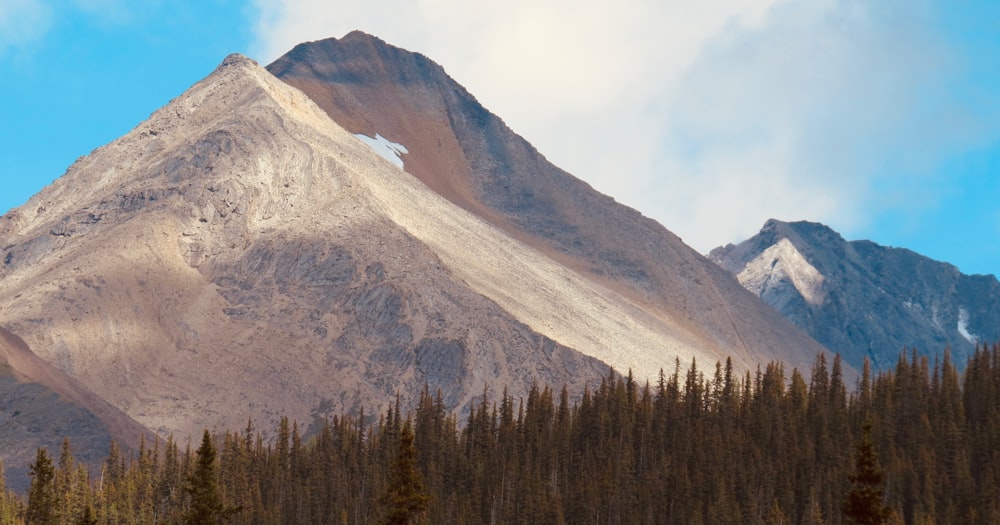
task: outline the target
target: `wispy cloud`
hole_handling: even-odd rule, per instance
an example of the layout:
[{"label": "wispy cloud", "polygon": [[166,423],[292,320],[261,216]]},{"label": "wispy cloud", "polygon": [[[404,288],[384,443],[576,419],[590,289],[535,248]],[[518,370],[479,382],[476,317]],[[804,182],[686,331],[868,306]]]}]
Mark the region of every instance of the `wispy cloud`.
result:
[{"label": "wispy cloud", "polygon": [[52,10],[47,4],[40,0],[4,0],[0,5],[0,57],[13,50],[32,44],[42,38],[51,27]]},{"label": "wispy cloud", "polygon": [[91,21],[97,21],[104,24],[123,25],[134,22],[134,15],[139,12],[148,11],[152,7],[161,5],[163,0],[151,0],[137,3],[126,0],[70,0],[66,1],[44,0],[1,0],[0,5],[0,57],[15,50],[30,51],[33,46],[39,45],[61,19],[65,20],[79,14],[84,14]]},{"label": "wispy cloud", "polygon": [[[761,24],[752,28],[731,27],[704,46],[696,63],[685,73],[670,103],[662,151],[676,185],[666,191],[697,196],[693,199],[672,199],[682,212],[671,217],[676,228],[716,242],[747,237],[768,217],[820,220],[846,230],[856,229],[884,208],[912,205],[921,181],[899,184],[901,178],[929,178],[947,145],[934,121],[951,108],[926,106],[948,102],[935,98],[946,92],[951,58],[941,39],[928,29],[923,13],[915,8],[884,11],[870,3],[843,2],[822,4],[790,2],[772,9]],[[879,186],[902,190],[893,200]]]},{"label": "wispy cloud", "polygon": [[[750,1],[623,0],[613,3],[590,0],[515,0],[491,4],[454,0],[389,0],[341,5],[332,17],[324,0],[256,0],[261,13],[256,54],[262,61],[272,60],[298,42],[341,35],[355,28],[371,32],[394,44],[429,55],[555,163],[658,220],[701,250],[749,236],[769,217],[820,220],[846,231],[861,227],[885,209],[904,206],[921,196],[902,180],[931,179],[944,158],[977,141],[981,144],[1000,136],[997,125],[961,100],[968,94],[951,81],[962,66],[935,21],[940,7],[930,1],[792,0]],[[899,192],[890,201],[886,186]]]}]

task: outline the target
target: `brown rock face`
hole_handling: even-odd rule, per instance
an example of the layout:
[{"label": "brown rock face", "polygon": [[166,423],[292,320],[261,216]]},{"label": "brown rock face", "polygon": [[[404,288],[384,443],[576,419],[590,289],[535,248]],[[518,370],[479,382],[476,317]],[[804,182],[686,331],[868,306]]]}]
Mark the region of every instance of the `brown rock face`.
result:
[{"label": "brown rock face", "polygon": [[342,38],[301,44],[267,67],[276,76],[306,93],[336,121],[353,133],[373,136],[377,133],[406,147],[405,169],[443,197],[575,271],[584,278],[615,291],[648,315],[664,320],[692,346],[700,348],[712,359],[731,355],[744,367],[775,358],[805,368],[823,348],[740,287],[739,283],[656,222],[602,194],[546,161],[531,145],[517,135],[427,57],[391,46],[365,33],[353,32]]}]

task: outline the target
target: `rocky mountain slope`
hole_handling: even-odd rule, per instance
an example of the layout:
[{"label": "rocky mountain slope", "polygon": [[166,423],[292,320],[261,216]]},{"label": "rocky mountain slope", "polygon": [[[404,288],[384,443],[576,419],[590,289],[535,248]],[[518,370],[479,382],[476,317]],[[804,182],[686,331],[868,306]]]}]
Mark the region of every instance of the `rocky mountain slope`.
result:
[{"label": "rocky mountain slope", "polygon": [[[708,366],[731,355],[742,369],[773,359],[806,368],[823,348],[658,224],[600,194],[549,164],[426,58],[394,48],[365,34],[342,39],[375,53],[325,58],[359,72],[339,76],[356,89],[356,117],[375,126],[358,131],[348,115],[326,112],[304,94],[245,57],[231,55],[210,75],[124,136],[79,160],[55,183],[0,220],[0,323],[38,356],[159,435],[196,436],[204,429],[242,428],[251,417],[259,428],[270,428],[283,414],[307,426],[314,418],[350,411],[379,411],[398,396],[409,407],[424,385],[441,390],[448,407],[462,410],[486,389],[523,396],[533,384],[566,385],[577,394],[613,369],[648,380],[694,358]],[[384,158],[353,134],[362,133],[397,143]],[[386,123],[395,114],[399,129]]]},{"label": "rocky mountain slope", "polygon": [[[194,436],[203,428],[240,428],[250,416],[267,426],[283,413],[302,422],[329,413],[378,407],[401,392],[406,402],[426,383],[443,391],[450,406],[463,406],[486,387],[505,384],[522,393],[533,383],[567,383],[575,390],[605,374],[607,366],[534,331],[464,283],[459,267],[467,254],[485,251],[500,275],[482,280],[501,283],[553,270],[454,208],[342,130],[301,93],[285,85],[245,57],[233,56],[208,77],[127,135],[93,153],[0,224],[4,263],[0,272],[0,316],[35,352],[157,432]],[[535,283],[534,294],[555,294],[549,285]],[[553,277],[558,286],[572,286],[572,281]]]},{"label": "rocky mountain slope", "polygon": [[[672,332],[713,359],[732,355],[739,365],[752,368],[759,361],[781,359],[793,366],[807,367],[822,348],[741,288],[737,282],[658,223],[596,191],[582,181],[556,167],[482,105],[439,66],[423,55],[394,47],[371,35],[353,31],[345,37],[301,44],[267,67],[275,75],[306,93],[334,119],[352,133],[370,137],[381,136],[406,148],[404,169],[446,199],[580,275],[583,279],[626,297],[638,311],[669,325]],[[507,309],[504,300],[491,296]],[[626,363],[612,362],[619,370]],[[577,329],[571,324],[567,327],[570,334]]]},{"label": "rocky mountain slope", "polygon": [[1000,339],[1000,284],[994,276],[961,274],[953,265],[932,260],[906,249],[884,247],[869,241],[846,241],[832,229],[818,223],[769,220],[757,235],[737,245],[730,245],[712,250],[710,257],[735,275],[743,285],[818,340],[857,367],[867,355],[877,367],[892,367],[900,351],[908,347],[924,353],[938,355],[948,346],[959,365],[973,351],[977,342],[992,342]]},{"label": "rocky mountain slope", "polygon": [[0,446],[5,474],[10,488],[21,491],[27,489],[29,464],[34,461],[37,449],[43,447],[55,454],[59,451],[64,437],[70,439],[74,458],[90,466],[97,466],[107,455],[111,440],[116,439],[123,448],[138,449],[141,437],[152,440],[157,438],[126,415],[98,397],[75,380],[35,355],[20,338],[0,327]]}]

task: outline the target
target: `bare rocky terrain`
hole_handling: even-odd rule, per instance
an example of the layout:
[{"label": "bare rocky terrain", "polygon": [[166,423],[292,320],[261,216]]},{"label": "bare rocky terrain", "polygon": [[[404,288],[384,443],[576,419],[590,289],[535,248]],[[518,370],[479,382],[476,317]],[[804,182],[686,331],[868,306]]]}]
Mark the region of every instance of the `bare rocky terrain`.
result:
[{"label": "bare rocky terrain", "polygon": [[306,93],[336,121],[351,132],[371,136],[379,134],[406,147],[405,170],[451,202],[579,275],[583,279],[627,299],[637,310],[670,326],[670,332],[713,362],[721,356],[732,356],[739,366],[751,368],[759,362],[780,358],[791,366],[808,367],[823,348],[745,290],[735,280],[658,223],[592,189],[589,185],[549,163],[537,150],[486,109],[438,65],[423,55],[400,49],[359,31],[342,37],[301,44],[267,67],[275,75]]},{"label": "bare rocky terrain", "polygon": [[[575,390],[607,373],[607,366],[534,331],[470,288],[444,258],[467,249],[491,234],[478,222],[455,226],[465,215],[378,156],[330,120],[310,100],[246,58],[233,56],[211,75],[121,139],[95,151],[23,207],[3,218],[2,319],[37,353],[158,433],[194,436],[203,428],[240,428],[251,416],[265,427],[284,414],[303,422],[330,413],[380,407],[399,394],[409,402],[425,383],[442,390],[450,406],[463,407],[486,387],[508,386],[522,393],[533,383],[569,383]],[[405,221],[423,221],[435,230],[419,233],[445,247],[439,256]]]},{"label": "bare rocky terrain", "polygon": [[[350,70],[297,89],[243,56],[231,55],[219,68],[126,135],[79,160],[51,186],[0,219],[0,324],[32,354],[148,429],[183,440],[209,430],[243,428],[251,417],[264,430],[286,415],[306,427],[315,419],[343,412],[377,413],[397,397],[409,407],[425,385],[441,392],[449,408],[463,411],[485,391],[524,396],[533,384],[565,385],[576,395],[614,369],[648,381],[694,359],[707,368],[731,355],[741,370],[776,358],[805,369],[824,348],[740,286],[734,277],[690,249],[666,229],[554,167],[426,59],[357,32],[341,40],[367,52],[324,55],[316,70],[334,63]],[[404,146],[403,171],[354,136],[379,134]],[[323,93],[353,100],[351,115],[330,110]],[[313,55],[309,44],[288,56]]]},{"label": "bare rocky terrain", "polygon": [[141,439],[146,438],[150,443],[157,438],[122,412],[116,409],[84,387],[80,383],[33,354],[21,338],[0,327],[0,447],[3,451],[3,467],[9,487],[21,491],[27,490],[28,466],[34,459],[38,448],[43,447],[55,454],[61,449],[63,437],[70,439],[74,458],[94,468],[106,457],[112,439],[116,439],[123,448],[137,450]]},{"label": "bare rocky terrain", "polygon": [[876,368],[892,367],[903,349],[916,349],[922,354],[940,356],[947,347],[951,350],[953,360],[961,366],[979,343],[990,343],[1000,338],[1000,284],[993,275],[963,275],[954,266],[925,257],[906,249],[885,247],[869,241],[846,241],[832,229],[818,223],[769,220],[757,235],[741,243],[712,250],[711,258],[738,277],[741,283],[832,350],[841,353],[846,361],[858,368],[867,356]]}]

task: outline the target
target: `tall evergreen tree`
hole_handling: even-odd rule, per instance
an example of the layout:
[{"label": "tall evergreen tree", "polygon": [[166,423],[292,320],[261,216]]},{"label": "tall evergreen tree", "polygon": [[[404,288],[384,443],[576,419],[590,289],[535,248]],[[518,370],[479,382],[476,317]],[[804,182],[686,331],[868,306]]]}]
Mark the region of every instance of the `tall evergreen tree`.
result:
[{"label": "tall evergreen tree", "polygon": [[389,508],[385,523],[391,525],[411,525],[422,522],[426,510],[430,501],[430,497],[425,490],[421,474],[416,468],[417,456],[411,424],[408,419],[400,431],[398,452],[392,468],[390,484],[384,499]]},{"label": "tall evergreen tree", "polygon": [[46,525],[58,523],[58,496],[55,489],[55,471],[52,462],[44,448],[38,448],[35,461],[30,465],[29,470],[31,478],[28,497],[28,504],[25,517],[27,525]]},{"label": "tall evergreen tree", "polygon": [[206,429],[203,435],[202,443],[196,452],[196,462],[194,470],[188,478],[185,489],[191,498],[190,507],[184,518],[184,523],[190,525],[214,525],[229,517],[235,510],[226,508],[223,503],[218,489],[216,475],[216,451],[209,433]]},{"label": "tall evergreen tree", "polygon": [[891,510],[885,505],[882,485],[884,474],[876,453],[872,437],[872,425],[870,421],[866,421],[863,426],[861,437],[856,446],[855,455],[855,472],[848,477],[851,487],[842,504],[842,512],[849,522],[859,525],[881,525],[886,523],[891,514]]}]

